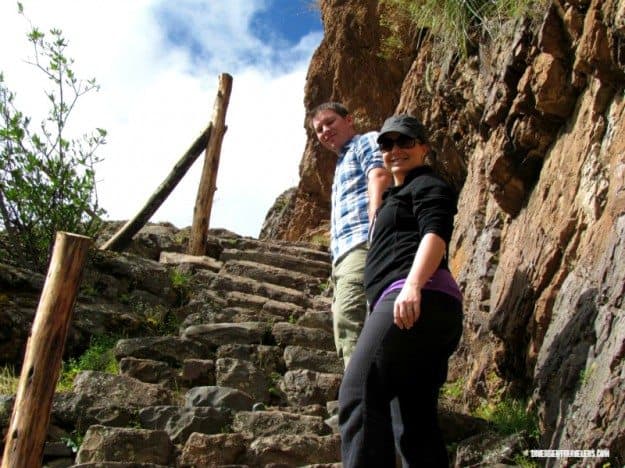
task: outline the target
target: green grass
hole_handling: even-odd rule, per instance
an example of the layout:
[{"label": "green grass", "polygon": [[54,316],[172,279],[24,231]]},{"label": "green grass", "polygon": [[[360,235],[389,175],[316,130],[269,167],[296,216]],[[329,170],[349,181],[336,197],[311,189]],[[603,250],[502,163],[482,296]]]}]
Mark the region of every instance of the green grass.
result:
[{"label": "green grass", "polygon": [[538,420],[536,416],[533,412],[527,410],[527,404],[523,401],[509,398],[505,398],[497,403],[490,403],[486,402],[476,410],[475,415],[484,419],[492,423],[496,431],[503,435],[509,435],[523,431],[527,433],[529,437],[535,439],[539,438]]},{"label": "green grass", "polygon": [[65,443],[66,446],[70,448],[73,453],[76,454],[80,448],[84,439],[84,433],[76,431],[72,431],[70,435],[61,438],[61,441]]},{"label": "green grass", "polygon": [[[177,334],[181,322],[171,309],[161,304],[149,304],[140,299],[129,294],[124,293],[117,296],[120,302],[130,307],[134,313],[142,317],[148,330],[148,334],[152,336],[159,336]],[[188,289],[183,285],[187,284],[188,276],[182,275],[172,275],[172,284],[178,296],[177,305],[181,306],[188,302]]]},{"label": "green grass", "polygon": [[177,269],[173,269],[170,273],[170,279],[172,287],[177,295],[177,303],[180,307],[185,304],[189,301],[190,293],[191,274],[184,272]]},{"label": "green grass", "polygon": [[19,380],[19,376],[15,374],[15,371],[13,367],[5,366],[0,369],[0,394],[5,395],[13,395],[17,393],[17,389]]},{"label": "green grass", "polygon": [[587,384],[590,378],[594,373],[596,368],[596,364],[593,362],[590,366],[586,367],[580,371],[579,380],[579,386],[583,386]]},{"label": "green grass", "polygon": [[315,234],[310,238],[310,242],[311,244],[327,248],[329,248],[329,237],[323,234]]},{"label": "green grass", "polygon": [[[80,372],[86,370],[92,370],[106,372],[113,374],[119,374],[119,369],[118,364],[113,354],[113,349],[118,339],[117,337],[105,336],[93,336],[91,340],[89,348],[79,357],[70,359],[63,363],[63,367],[57,383],[56,391],[61,392],[66,392],[71,390],[75,376]],[[19,380],[19,376],[12,367],[6,366],[0,369],[0,394],[7,395],[12,395],[16,394]]]},{"label": "green grass", "polygon": [[[538,442],[540,436],[538,424],[538,419],[535,413],[527,410],[527,405],[525,401],[511,398],[504,398],[497,402],[485,402],[474,412],[474,416],[480,417],[490,422],[494,430],[500,435],[505,436],[524,432],[529,443],[533,446]],[[522,453],[516,453],[513,458],[515,465],[524,468],[538,468],[536,461]]]},{"label": "green grass", "polygon": [[455,401],[460,401],[464,393],[465,381],[462,377],[452,382],[448,382],[444,384],[441,390],[443,395]]},{"label": "green grass", "polygon": [[170,280],[173,288],[177,289],[184,288],[188,288],[190,283],[191,276],[187,273],[184,272],[177,269],[173,269],[170,273]]},{"label": "green grass", "polygon": [[465,58],[485,34],[493,40],[497,38],[503,24],[507,21],[527,16],[535,17],[545,11],[546,0],[381,0],[385,7],[379,23],[390,32],[381,45],[381,54],[389,59],[393,52],[401,49],[405,46],[399,30],[406,29],[396,26],[407,22],[434,37],[444,51],[458,51]]},{"label": "green grass", "polygon": [[269,388],[268,389],[268,393],[273,396],[275,397],[279,397],[281,396],[281,392],[279,389],[279,383],[281,378],[281,374],[278,374],[280,373],[273,371],[275,372],[271,372],[270,376],[271,384]]},{"label": "green grass", "polygon": [[118,337],[106,336],[94,336],[91,339],[89,348],[79,357],[70,359],[64,363],[62,372],[59,378],[56,390],[59,392],[66,392],[72,390],[73,380],[80,371],[91,370],[105,372],[117,375],[119,371],[118,363],[113,354],[113,349],[118,340]]},{"label": "green grass", "polygon": [[539,464],[531,458],[528,457],[522,454],[517,454],[519,455],[514,456],[513,460],[516,466],[523,468],[539,468]]},{"label": "green grass", "polygon": [[156,305],[152,310],[154,312],[150,312],[150,309],[146,309],[145,314],[147,323],[152,332],[155,336],[177,335],[178,333],[181,322],[175,314],[171,310],[167,310]]}]

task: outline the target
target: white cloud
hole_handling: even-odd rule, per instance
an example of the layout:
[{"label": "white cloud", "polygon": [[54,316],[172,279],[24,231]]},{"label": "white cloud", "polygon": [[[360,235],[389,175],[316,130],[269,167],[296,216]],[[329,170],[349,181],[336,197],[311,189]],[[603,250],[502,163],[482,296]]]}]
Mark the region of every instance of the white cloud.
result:
[{"label": "white cloud", "polygon": [[[321,37],[320,33],[305,36],[295,47],[263,43],[249,31],[249,21],[257,9],[266,7],[268,2],[247,0],[228,1],[190,0],[171,2],[148,0],[70,1],[23,0],[25,11],[31,21],[45,31],[53,26],[60,28],[70,43],[68,54],[76,60],[75,69],[83,77],[96,77],[102,89],[81,102],[74,117],[77,131],[103,127],[109,131],[108,142],[99,154],[106,160],[97,167],[100,201],[111,219],[127,219],[136,213],[211,119],[219,74],[225,71],[233,76],[233,87],[226,121],[228,128],[223,144],[211,226],[226,228],[245,235],[257,236],[267,211],[277,196],[298,182],[298,168],[305,143],[303,93],[308,62]],[[6,83],[18,93],[18,105],[35,114],[42,87],[33,68],[23,63],[23,58],[32,54],[25,37],[27,27],[10,0],[0,3],[0,42],[15,46],[0,48],[0,70],[4,70]],[[157,213],[153,216],[152,221],[169,221],[180,227],[190,225],[202,163],[201,157]]]}]

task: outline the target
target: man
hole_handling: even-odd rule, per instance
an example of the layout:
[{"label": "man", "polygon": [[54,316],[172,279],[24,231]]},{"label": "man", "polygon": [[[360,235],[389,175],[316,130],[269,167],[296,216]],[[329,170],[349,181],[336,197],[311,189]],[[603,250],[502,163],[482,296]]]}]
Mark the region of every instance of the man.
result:
[{"label": "man", "polygon": [[391,177],[383,165],[382,157],[376,141],[377,133],[373,132],[360,135],[355,132],[353,118],[341,103],[328,102],[315,107],[308,115],[308,121],[322,146],[337,154],[337,161],[332,188],[331,224],[332,280],[334,287],[334,294],[332,306],[334,337],[338,356],[342,357],[346,367],[355,345],[366,315],[366,302],[363,284],[369,226],[381,201],[383,191],[390,185]]}]

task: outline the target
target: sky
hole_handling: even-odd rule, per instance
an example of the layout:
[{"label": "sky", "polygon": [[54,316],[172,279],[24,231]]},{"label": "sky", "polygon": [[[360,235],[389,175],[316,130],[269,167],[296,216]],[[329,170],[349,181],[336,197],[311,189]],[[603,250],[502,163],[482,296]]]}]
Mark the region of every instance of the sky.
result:
[{"label": "sky", "polygon": [[[228,229],[242,235],[257,237],[268,210],[283,191],[298,184],[298,169],[305,145],[304,114],[304,85],[310,58],[322,39],[322,24],[313,0],[95,0],[21,0],[27,20],[17,14],[17,1],[3,0],[0,5],[0,70],[8,87],[16,94],[15,104],[36,123],[44,119],[47,107],[44,91],[46,84],[40,72],[26,61],[35,55],[26,35],[32,25],[47,33],[51,27],[61,29],[69,44],[65,54],[74,59],[74,70],[80,78],[95,78],[101,89],[83,97],[71,117],[71,136],[78,136],[97,127],[107,129],[107,143],[96,153],[104,160],[96,166],[99,203],[107,211],[106,220],[127,220],[136,214],[211,120],[220,73],[229,73],[234,78],[226,119],[227,131],[224,137],[210,227]],[[203,154],[152,218],[151,222],[169,221],[180,228],[191,225],[203,160]]]}]

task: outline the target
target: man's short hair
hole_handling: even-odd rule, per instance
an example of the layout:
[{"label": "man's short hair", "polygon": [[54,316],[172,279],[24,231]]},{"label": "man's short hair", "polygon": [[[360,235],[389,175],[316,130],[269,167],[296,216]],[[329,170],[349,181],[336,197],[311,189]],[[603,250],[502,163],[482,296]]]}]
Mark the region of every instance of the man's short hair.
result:
[{"label": "man's short hair", "polygon": [[326,110],[331,110],[343,118],[347,117],[350,113],[346,107],[342,103],[336,102],[325,102],[318,105],[308,112],[306,119],[306,124],[311,128],[313,128],[312,123],[313,118],[320,112]]}]

